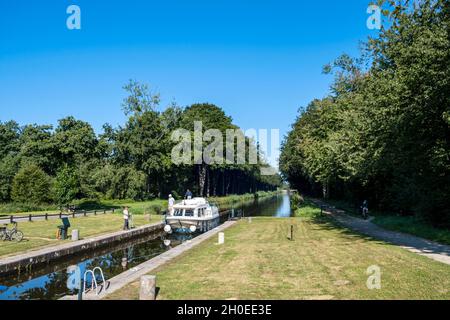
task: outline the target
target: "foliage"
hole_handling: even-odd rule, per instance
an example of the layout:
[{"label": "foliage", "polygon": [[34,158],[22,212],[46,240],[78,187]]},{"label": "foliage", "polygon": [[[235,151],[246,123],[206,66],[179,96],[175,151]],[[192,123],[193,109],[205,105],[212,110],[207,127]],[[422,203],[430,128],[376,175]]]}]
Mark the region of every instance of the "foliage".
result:
[{"label": "foliage", "polygon": [[80,193],[80,182],[76,170],[66,165],[57,173],[54,184],[54,194],[56,203],[60,205],[66,205],[71,204],[73,200],[77,198]]},{"label": "foliage", "polygon": [[36,165],[30,164],[32,165],[27,165],[21,168],[14,178],[12,188],[12,199],[16,202],[22,203],[37,204],[48,203],[51,199],[51,178],[41,169]]},{"label": "foliage", "polygon": [[300,114],[283,144],[280,165],[283,174],[293,187],[314,195],[322,195],[326,198],[344,199],[357,202],[367,199],[372,206],[382,210],[390,210],[421,217],[438,226],[450,226],[450,128],[448,118],[450,103],[450,14],[448,1],[438,0],[424,0],[413,6],[411,1],[381,1],[389,27],[382,29],[378,37],[369,39],[362,58],[354,59],[344,55],[326,67],[325,71],[334,73],[335,77],[330,96],[310,103]]},{"label": "foliage", "polygon": [[[166,198],[168,194],[183,195],[188,188],[194,191],[195,195],[216,196],[274,190],[281,184],[280,176],[261,176],[260,169],[264,162],[263,155],[259,154],[261,163],[257,165],[217,163],[209,165],[202,157],[199,162],[177,165],[172,162],[172,150],[176,142],[172,140],[172,132],[179,128],[187,130],[193,135],[195,121],[203,121],[203,133],[208,129],[218,129],[223,136],[224,143],[227,129],[239,129],[220,107],[210,104],[195,104],[184,109],[172,103],[163,111],[158,111],[160,102],[159,94],[150,92],[149,86],[131,80],[124,88],[128,95],[123,101],[123,109],[128,118],[125,124],[115,128],[108,124],[104,124],[102,133],[97,135],[90,124],[70,116],[59,120],[55,129],[49,125],[26,125],[22,127],[12,121],[0,124],[0,202],[9,202],[13,196],[15,201],[31,201],[36,204],[53,200],[58,204],[66,204],[85,198],[97,201],[103,199],[121,199],[144,200],[156,198]],[[26,180],[22,172],[18,175],[19,168],[34,168],[33,165],[41,168],[46,178],[39,181],[50,181],[49,176],[55,180],[52,190],[44,195],[35,190],[35,196],[29,198],[25,187],[16,182],[14,191],[11,187],[15,178]],[[256,143],[245,136],[246,156],[257,149]],[[46,189],[47,185],[43,183],[37,187]],[[159,212],[161,208],[152,208],[154,212]],[[237,148],[232,155],[237,158]],[[210,144],[203,142],[205,148]]]}]

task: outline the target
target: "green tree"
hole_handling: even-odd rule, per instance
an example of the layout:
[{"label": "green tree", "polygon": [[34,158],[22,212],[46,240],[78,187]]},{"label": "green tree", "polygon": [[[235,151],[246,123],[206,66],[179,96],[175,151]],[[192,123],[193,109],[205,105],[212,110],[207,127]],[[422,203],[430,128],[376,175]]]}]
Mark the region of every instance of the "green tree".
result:
[{"label": "green tree", "polygon": [[12,199],[16,202],[36,205],[50,202],[52,198],[51,193],[51,178],[41,169],[37,165],[29,164],[21,168],[14,178],[12,188]]},{"label": "green tree", "polygon": [[74,200],[80,195],[81,189],[79,178],[77,172],[74,168],[64,165],[58,172],[55,179],[54,186],[54,195],[56,202],[60,205],[65,205],[70,204]]}]

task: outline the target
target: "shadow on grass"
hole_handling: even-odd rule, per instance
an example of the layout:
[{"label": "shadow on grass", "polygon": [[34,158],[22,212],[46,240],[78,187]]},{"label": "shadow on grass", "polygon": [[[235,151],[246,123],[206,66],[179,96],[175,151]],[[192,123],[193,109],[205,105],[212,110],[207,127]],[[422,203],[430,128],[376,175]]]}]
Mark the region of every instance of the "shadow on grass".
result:
[{"label": "shadow on grass", "polygon": [[363,240],[364,241],[376,242],[378,244],[385,244],[386,242],[369,235],[350,228],[344,225],[333,218],[325,215],[315,215],[317,216],[310,217],[311,221],[316,224],[320,226],[321,229],[329,231],[338,231],[340,235],[353,239]]},{"label": "shadow on grass", "polygon": [[339,230],[339,233],[345,236],[379,244],[387,244],[411,248],[422,251],[423,253],[444,255],[450,257],[450,246],[440,244],[424,239],[416,237],[411,235],[383,229],[370,222],[360,220],[353,221],[347,225],[329,216],[318,215],[318,216],[311,217],[311,220],[325,230]]},{"label": "shadow on grass", "polygon": [[122,207],[118,205],[106,204],[99,201],[91,200],[87,201],[85,201],[75,206],[79,210],[85,210],[89,211],[94,210],[106,210],[119,209]]}]

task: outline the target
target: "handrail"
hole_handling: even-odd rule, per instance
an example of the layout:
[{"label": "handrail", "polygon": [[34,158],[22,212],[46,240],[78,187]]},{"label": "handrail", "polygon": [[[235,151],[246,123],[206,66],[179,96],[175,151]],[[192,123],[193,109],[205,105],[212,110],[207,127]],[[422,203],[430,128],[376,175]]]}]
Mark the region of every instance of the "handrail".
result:
[{"label": "handrail", "polygon": [[98,287],[94,272],[92,270],[88,270],[84,273],[83,282],[83,294],[87,293],[86,292],[86,286],[87,274],[92,274],[91,286],[91,290],[94,290],[94,283],[95,285],[96,294],[98,295]]},{"label": "handrail", "polygon": [[89,290],[95,290],[96,295],[99,295],[99,289],[97,280],[95,276],[95,272],[98,270],[100,273],[102,281],[103,286],[103,290],[105,291],[107,290],[105,277],[103,272],[101,268],[99,267],[95,267],[95,268],[91,270],[87,270],[84,274],[83,281],[83,294],[87,293],[86,289],[87,275],[91,273],[92,278],[91,283],[91,289]]},{"label": "handrail", "polygon": [[[104,278],[104,274],[101,268],[99,267],[95,267],[93,270],[94,275],[95,275],[95,271],[98,270],[99,270],[102,280],[104,292],[105,291],[107,290],[105,276]],[[97,294],[98,296],[98,293]]]}]

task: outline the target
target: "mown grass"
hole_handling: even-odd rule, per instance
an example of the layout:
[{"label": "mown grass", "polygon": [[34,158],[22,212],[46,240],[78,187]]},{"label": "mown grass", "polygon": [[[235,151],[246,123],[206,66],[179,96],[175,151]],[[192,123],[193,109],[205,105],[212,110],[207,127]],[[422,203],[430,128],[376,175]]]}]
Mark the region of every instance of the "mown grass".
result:
[{"label": "mown grass", "polygon": [[[341,299],[450,299],[450,266],[415,254],[401,248],[357,234],[336,225],[329,218],[318,216],[320,209],[307,204],[298,211],[299,217],[283,219],[271,218],[253,218],[250,224],[246,219],[225,231],[226,241],[224,245],[218,247],[216,237],[209,240],[151,273],[157,276],[157,285],[160,289],[158,299],[164,300],[221,299],[285,299],[292,300]],[[379,290],[369,290],[366,285],[368,277],[367,268],[374,265],[380,266],[382,272],[381,283],[383,287]],[[108,299],[138,299],[139,282],[134,282],[106,298]],[[295,226],[294,242],[287,239],[291,225]]]},{"label": "mown grass", "polygon": [[422,221],[418,218],[413,216],[409,217],[397,216],[376,216],[372,222],[388,230],[397,231],[414,235],[437,242],[444,244],[450,245],[450,230],[440,229],[434,227]]},{"label": "mown grass", "polygon": [[[406,233],[444,244],[450,245],[450,230],[441,228],[436,228],[425,221],[415,216],[400,216],[394,213],[375,211],[377,210],[370,210],[369,215],[374,217],[372,222],[383,228],[393,231],[396,231]],[[343,201],[326,201],[337,208],[343,210],[348,214],[353,216],[360,217],[358,210],[353,206]]]},{"label": "mown grass", "polygon": [[[61,241],[56,239],[57,226],[61,225],[61,220],[55,219],[46,221],[22,222],[18,222],[18,229],[24,233],[24,240],[20,243],[5,241],[0,242],[0,257],[9,256],[44,247],[58,245],[71,240]],[[110,214],[103,215],[73,218],[69,218],[72,227],[68,230],[78,229],[82,238],[86,238],[98,235],[121,230],[123,226],[123,219],[120,213]],[[160,221],[163,216],[139,215],[133,215],[134,223],[137,227],[147,224]]]}]

